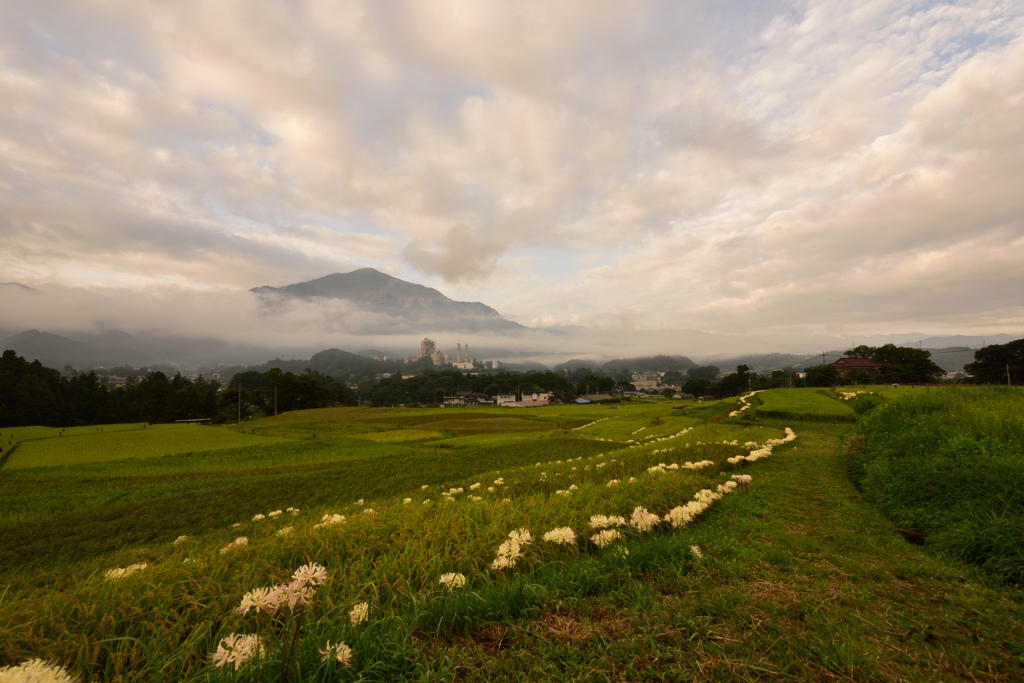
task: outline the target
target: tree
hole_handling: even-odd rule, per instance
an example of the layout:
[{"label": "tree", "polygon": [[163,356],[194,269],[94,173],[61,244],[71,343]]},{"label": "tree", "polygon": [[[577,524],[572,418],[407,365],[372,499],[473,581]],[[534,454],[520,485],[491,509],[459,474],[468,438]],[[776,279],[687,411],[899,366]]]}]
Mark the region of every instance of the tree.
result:
[{"label": "tree", "polygon": [[938,382],[943,376],[945,372],[931,360],[931,353],[927,350],[908,347],[899,347],[892,344],[887,344],[874,350],[872,359],[885,365],[882,371],[883,378],[889,382]]},{"label": "tree", "polygon": [[1016,385],[1024,385],[1024,338],[1003,344],[996,344],[984,347],[975,351],[974,362],[965,365],[964,369],[970,376],[972,382],[979,383],[1007,383],[1007,374],[1009,373],[1010,383]]},{"label": "tree", "polygon": [[713,382],[717,380],[720,371],[719,367],[711,365],[712,366],[704,366],[693,368],[687,371],[686,377],[690,380],[699,379],[705,379]]},{"label": "tree", "polygon": [[683,392],[698,396],[708,395],[712,393],[714,387],[713,382],[707,379],[689,379],[683,384]]},{"label": "tree", "polygon": [[944,376],[945,371],[931,360],[931,354],[928,350],[887,344],[880,347],[873,347],[862,345],[850,350],[844,354],[849,357],[868,358],[884,365],[880,376],[883,381],[888,382],[924,383],[937,382]]},{"label": "tree", "polygon": [[829,364],[815,366],[807,370],[806,385],[812,387],[828,387],[837,383],[839,375],[837,369],[833,366]]},{"label": "tree", "polygon": [[751,386],[752,380],[747,364],[737,365],[737,371],[722,378],[718,385],[718,390],[717,394],[721,397],[738,395],[748,391]]}]

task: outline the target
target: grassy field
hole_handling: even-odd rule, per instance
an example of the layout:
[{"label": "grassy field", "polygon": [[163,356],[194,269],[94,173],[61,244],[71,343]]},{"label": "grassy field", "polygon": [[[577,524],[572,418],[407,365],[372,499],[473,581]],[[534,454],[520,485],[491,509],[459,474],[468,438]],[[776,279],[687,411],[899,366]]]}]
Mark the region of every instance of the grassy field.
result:
[{"label": "grassy field", "polygon": [[[797,438],[786,437],[788,423],[751,410],[739,420],[725,419],[734,404],[659,404],[551,407],[544,409],[344,409],[300,412],[217,430],[250,445],[139,457],[0,469],[0,667],[41,656],[91,680],[338,680],[957,680],[1019,680],[1024,672],[1022,594],[906,541],[853,488],[839,463],[839,436],[849,425],[810,420],[793,425]],[[244,615],[236,610],[249,590],[286,584],[295,569],[311,561],[330,574],[308,606]],[[231,633],[259,635],[265,652],[235,672],[213,666],[211,656]],[[498,549],[521,527],[533,532],[513,567],[494,568]],[[618,538],[603,546],[594,541],[593,515],[623,516]],[[697,495],[708,507],[674,528],[665,516]],[[321,657],[327,641],[352,647],[350,665]],[[565,544],[542,539],[555,529],[569,529],[576,540]],[[32,443],[37,449],[69,437],[33,432]],[[355,624],[348,613],[362,602],[367,604],[367,621]],[[457,572],[466,585],[449,589],[438,580]],[[114,444],[121,433],[111,426],[98,434]],[[146,565],[112,580],[107,572]],[[750,475],[753,481],[736,485],[732,475]],[[791,394],[777,400],[800,406]]]},{"label": "grassy field", "polygon": [[786,419],[807,420],[853,421],[855,411],[840,398],[834,398],[829,390],[785,389],[776,389],[767,392],[759,393],[757,397],[762,404],[754,409],[760,416]]},{"label": "grassy field", "polygon": [[137,460],[241,447],[278,445],[284,442],[282,438],[246,436],[225,430],[195,425],[139,425],[132,429],[119,429],[115,426],[99,428],[72,428],[57,436],[51,434],[22,439],[18,449],[9,457],[5,468],[16,469],[83,465],[100,462]]}]

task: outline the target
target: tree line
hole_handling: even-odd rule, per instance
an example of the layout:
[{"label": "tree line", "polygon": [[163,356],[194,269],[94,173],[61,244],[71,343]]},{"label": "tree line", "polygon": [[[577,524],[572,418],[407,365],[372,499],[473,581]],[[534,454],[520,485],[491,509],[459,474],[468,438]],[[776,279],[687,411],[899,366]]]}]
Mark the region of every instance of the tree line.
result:
[{"label": "tree line", "polygon": [[176,373],[171,377],[161,371],[128,377],[124,386],[107,387],[93,371],[68,377],[36,361],[30,362],[8,349],[0,358],[0,427],[36,425],[60,427],[84,425],[137,422],[163,423],[191,419],[211,419],[217,422],[233,422],[238,418],[240,404],[242,417],[257,417],[295,409],[355,404],[355,392],[333,379],[317,373],[299,375],[274,369],[265,373],[252,372],[237,374],[225,392],[220,383],[200,376],[193,380]]},{"label": "tree line", "polygon": [[[582,395],[619,394],[633,388],[620,368],[575,367],[554,371],[467,373],[416,366],[417,375],[403,379],[397,374],[377,381],[365,378],[354,387],[314,369],[298,373],[275,368],[237,372],[226,388],[199,375],[195,380],[159,371],[129,376],[124,386],[108,387],[93,371],[67,377],[37,361],[29,362],[9,349],[0,358],[0,426],[67,426],[126,422],[172,422],[176,420],[208,418],[220,423],[261,417],[298,409],[361,404],[379,406],[436,404],[462,390],[489,395],[551,392],[557,400],[568,402]],[[846,352],[845,356],[868,358],[884,364],[880,373],[855,372],[842,379],[830,363],[808,368],[805,380],[784,369],[758,374],[744,364],[724,376],[716,365],[671,369],[661,380],[695,396],[731,397],[751,389],[881,383],[930,383],[939,381],[945,373],[931,359],[930,351],[888,344],[880,347],[859,346]],[[1001,345],[990,345],[975,351],[975,361],[964,366],[970,383],[1024,384],[1024,338]],[[345,352],[334,352],[331,359]]]}]

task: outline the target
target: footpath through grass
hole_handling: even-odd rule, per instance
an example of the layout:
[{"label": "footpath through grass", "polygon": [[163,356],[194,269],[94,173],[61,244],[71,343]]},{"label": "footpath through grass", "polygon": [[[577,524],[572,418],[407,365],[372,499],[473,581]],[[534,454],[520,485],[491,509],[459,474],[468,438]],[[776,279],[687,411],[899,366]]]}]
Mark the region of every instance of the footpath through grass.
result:
[{"label": "footpath through grass", "polygon": [[907,543],[881,515],[868,506],[847,479],[838,461],[838,426],[804,425],[797,442],[757,469],[749,494],[730,497],[716,514],[687,531],[704,556],[666,569],[652,556],[653,571],[634,573],[610,590],[594,587],[594,595],[563,597],[546,606],[534,619],[494,626],[464,637],[424,642],[422,649],[456,680],[701,681],[793,680],[800,681],[1024,681],[1024,610],[1022,593],[986,586],[979,577]]}]

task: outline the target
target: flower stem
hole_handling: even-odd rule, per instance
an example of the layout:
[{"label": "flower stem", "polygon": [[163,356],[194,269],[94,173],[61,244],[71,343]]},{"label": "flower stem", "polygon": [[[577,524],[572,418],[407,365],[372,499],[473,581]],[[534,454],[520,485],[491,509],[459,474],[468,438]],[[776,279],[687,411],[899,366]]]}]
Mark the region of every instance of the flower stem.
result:
[{"label": "flower stem", "polygon": [[291,647],[282,651],[282,665],[280,682],[283,683],[287,680],[292,660],[295,659],[296,650],[302,621],[304,614],[300,611],[295,624],[295,630],[292,639]]}]

